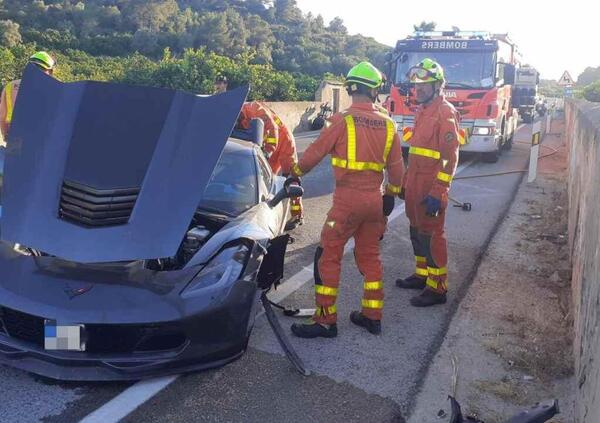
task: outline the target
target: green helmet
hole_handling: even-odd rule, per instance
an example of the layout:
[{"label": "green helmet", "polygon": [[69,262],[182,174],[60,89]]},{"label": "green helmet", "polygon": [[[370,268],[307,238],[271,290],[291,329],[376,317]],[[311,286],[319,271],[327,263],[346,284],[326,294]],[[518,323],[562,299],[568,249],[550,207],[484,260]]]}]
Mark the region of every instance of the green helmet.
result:
[{"label": "green helmet", "polygon": [[384,81],[383,74],[374,66],[371,63],[364,61],[355,66],[348,72],[345,84],[350,87],[354,84],[360,84],[370,88],[380,88]]},{"label": "green helmet", "polygon": [[445,80],[444,71],[441,65],[435,61],[429,58],[425,58],[417,65],[411,68],[408,73],[409,82],[417,84],[428,83],[442,82]]},{"label": "green helmet", "polygon": [[39,51],[34,54],[29,58],[29,62],[37,65],[47,70],[51,70],[55,68],[56,63],[54,59],[47,52],[43,51]]}]

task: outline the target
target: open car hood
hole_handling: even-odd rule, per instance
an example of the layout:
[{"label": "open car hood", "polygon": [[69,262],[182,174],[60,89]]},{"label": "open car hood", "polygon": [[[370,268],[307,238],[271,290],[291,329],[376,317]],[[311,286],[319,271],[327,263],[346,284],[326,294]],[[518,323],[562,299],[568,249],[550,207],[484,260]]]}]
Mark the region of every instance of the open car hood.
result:
[{"label": "open car hood", "polygon": [[6,150],[0,236],[2,240],[21,244],[67,260],[90,263],[171,257],[175,255],[233,127],[248,91],[246,87],[215,96],[201,97],[179,91],[95,82],[62,83],[46,75],[33,66],[28,66],[22,80]]}]

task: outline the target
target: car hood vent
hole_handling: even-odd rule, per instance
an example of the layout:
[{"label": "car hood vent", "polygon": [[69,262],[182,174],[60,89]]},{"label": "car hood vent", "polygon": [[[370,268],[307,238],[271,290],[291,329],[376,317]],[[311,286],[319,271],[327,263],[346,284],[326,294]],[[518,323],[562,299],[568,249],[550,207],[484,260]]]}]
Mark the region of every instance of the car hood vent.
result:
[{"label": "car hood vent", "polygon": [[59,215],[62,219],[78,225],[90,228],[116,226],[128,223],[140,192],[140,188],[124,189],[100,190],[65,180],[62,187],[59,209]]}]

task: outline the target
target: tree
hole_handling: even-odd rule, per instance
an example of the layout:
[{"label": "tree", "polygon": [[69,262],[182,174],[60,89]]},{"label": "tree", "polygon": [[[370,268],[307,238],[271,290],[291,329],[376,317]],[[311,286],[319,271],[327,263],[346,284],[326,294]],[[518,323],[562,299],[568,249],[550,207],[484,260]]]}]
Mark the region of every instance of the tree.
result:
[{"label": "tree", "polygon": [[297,6],[296,0],[275,0],[273,10],[274,8],[274,15],[277,23],[283,23],[292,24],[299,23],[302,19],[302,12]]},{"label": "tree", "polygon": [[10,20],[2,20],[0,23],[0,39],[1,45],[11,48],[21,43],[22,39],[20,32],[20,25]]},{"label": "tree", "polygon": [[249,30],[247,41],[247,44],[256,52],[257,58],[261,63],[272,63],[272,46],[275,40],[271,29],[268,23],[259,16],[257,15],[252,15],[247,18],[246,26]]},{"label": "tree", "polygon": [[579,76],[577,80],[577,85],[582,86],[588,86],[596,81],[600,80],[600,66],[595,68],[593,67],[587,67]]},{"label": "tree", "polygon": [[[388,48],[370,38],[350,34],[340,17],[325,25],[322,15],[302,14],[295,0],[0,0],[0,47],[9,47],[15,58],[13,74],[20,75],[24,50],[46,49],[61,55],[61,65],[58,72],[64,80],[74,80],[80,77],[106,79],[130,78],[145,84],[183,87],[192,90],[208,89],[215,69],[226,69],[236,83],[249,82],[250,66],[268,66],[261,69],[281,85],[291,90],[289,94],[268,88],[268,81],[253,88],[253,95],[266,98],[311,98],[312,83],[321,79],[325,73],[343,74],[358,60],[369,60],[381,68]],[[151,69],[139,58],[144,56],[161,63],[160,68]],[[110,56],[101,60],[83,59],[72,51],[84,52],[92,56]],[[200,59],[214,61],[208,68],[198,65]],[[171,59],[160,58],[165,47],[170,49]],[[187,54],[188,49],[205,52],[192,57]],[[290,78],[303,86],[288,86]],[[185,83],[177,80],[184,77],[193,78]],[[9,59],[8,66],[12,69],[13,64]]]},{"label": "tree", "polygon": [[174,20],[180,11],[176,0],[155,0],[151,1],[141,0],[130,0],[128,9],[125,9],[131,24],[135,30],[147,31],[156,33],[162,30],[172,30]]},{"label": "tree", "polygon": [[347,35],[348,31],[343,21],[340,17],[335,17],[330,23],[328,29],[332,32],[340,34]]},{"label": "tree", "polygon": [[587,100],[593,102],[600,102],[600,80],[597,81],[585,87],[583,91],[583,97]]},{"label": "tree", "polygon": [[427,32],[430,31],[435,31],[437,25],[434,21],[430,22],[422,21],[421,23],[417,25],[413,25],[415,31]]}]

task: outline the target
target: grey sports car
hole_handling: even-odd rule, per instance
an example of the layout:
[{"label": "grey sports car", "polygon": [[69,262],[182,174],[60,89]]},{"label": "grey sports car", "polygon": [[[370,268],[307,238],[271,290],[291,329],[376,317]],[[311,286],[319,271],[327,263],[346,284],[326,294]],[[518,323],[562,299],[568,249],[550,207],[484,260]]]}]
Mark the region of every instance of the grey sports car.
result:
[{"label": "grey sports car", "polygon": [[203,98],[178,91],[93,82],[61,83],[28,66],[24,76],[5,153],[0,147],[4,162],[0,230],[0,363],[60,380],[127,380],[220,366],[243,355],[265,290],[281,280],[288,237],[284,230],[289,214],[289,197],[302,195],[302,189],[273,174],[257,142],[237,140],[230,135],[248,89]]}]

